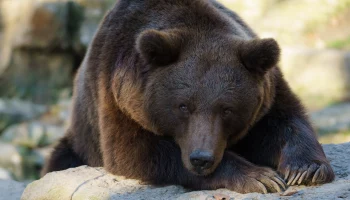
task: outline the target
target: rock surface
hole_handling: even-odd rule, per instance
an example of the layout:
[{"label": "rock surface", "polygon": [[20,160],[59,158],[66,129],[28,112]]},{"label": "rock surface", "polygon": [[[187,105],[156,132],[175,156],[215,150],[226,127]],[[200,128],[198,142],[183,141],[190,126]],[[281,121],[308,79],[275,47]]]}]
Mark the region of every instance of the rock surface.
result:
[{"label": "rock surface", "polygon": [[86,0],[46,0],[0,1],[0,96],[12,98],[13,97],[30,100],[36,103],[45,104],[55,103],[60,97],[62,91],[71,89],[73,76],[75,71],[79,66],[88,45],[90,43],[97,28],[106,11],[111,8],[116,0],[100,0],[96,1]]},{"label": "rock surface", "polygon": [[22,196],[21,200],[68,199],[78,200],[81,199],[125,199],[129,200],[138,199],[205,199],[295,199],[350,199],[350,143],[337,145],[324,145],[324,149],[331,163],[336,174],[336,180],[332,183],[319,186],[309,187],[302,186],[298,187],[291,187],[283,194],[259,194],[255,193],[247,194],[241,194],[223,189],[212,191],[189,191],[179,186],[156,187],[147,185],[142,185],[134,180],[125,180],[121,177],[117,177],[109,174],[101,168],[92,168],[86,166],[48,174],[40,180],[34,182],[28,185]]},{"label": "rock surface", "polygon": [[45,154],[40,152],[39,150],[33,151],[30,149],[25,147],[19,146],[14,145],[9,143],[4,143],[0,141],[0,166],[5,169],[13,175],[16,180],[32,180],[38,178],[39,171],[44,162],[44,158]]},{"label": "rock surface", "polygon": [[0,178],[0,200],[16,200],[20,199],[24,189],[25,189],[26,185],[25,183],[22,183],[10,180],[1,180]]}]

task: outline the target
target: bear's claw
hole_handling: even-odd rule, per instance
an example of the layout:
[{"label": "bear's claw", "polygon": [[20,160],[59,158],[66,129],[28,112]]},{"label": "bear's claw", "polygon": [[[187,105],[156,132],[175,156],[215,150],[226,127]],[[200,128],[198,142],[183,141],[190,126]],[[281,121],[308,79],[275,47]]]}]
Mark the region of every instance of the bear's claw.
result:
[{"label": "bear's claw", "polygon": [[268,168],[259,168],[261,169],[257,170],[257,173],[252,173],[248,175],[251,178],[256,180],[251,182],[252,183],[256,183],[255,185],[259,187],[261,192],[263,193],[274,192],[281,192],[285,190],[286,188],[286,184],[284,180],[274,171]]},{"label": "bear's claw", "polygon": [[329,182],[333,180],[334,179],[334,175],[329,165],[325,164],[317,164],[316,163],[309,165],[305,165],[302,167],[293,167],[287,166],[287,167],[284,173],[284,179],[287,183],[288,186],[305,184],[306,185],[312,185]]}]

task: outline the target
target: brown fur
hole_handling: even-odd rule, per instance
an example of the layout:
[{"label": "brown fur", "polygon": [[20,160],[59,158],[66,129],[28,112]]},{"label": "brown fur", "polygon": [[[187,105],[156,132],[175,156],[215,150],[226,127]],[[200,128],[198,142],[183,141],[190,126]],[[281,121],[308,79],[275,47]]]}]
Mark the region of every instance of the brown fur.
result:
[{"label": "brown fur", "polygon": [[[74,107],[70,128],[53,153],[43,173],[64,169],[85,164],[92,166],[103,166],[111,173],[137,179],[154,184],[178,184],[194,189],[209,189],[226,188],[244,193],[251,192],[275,192],[285,189],[285,184],[279,174],[290,184],[304,184],[309,185],[329,182],[334,179],[334,174],[308,120],[303,107],[290,89],[277,66],[279,55],[279,47],[274,39],[259,39],[253,31],[233,12],[213,0],[120,0],[104,19],[92,43],[75,80]],[[214,163],[203,168],[194,165],[191,157],[194,152],[205,152]]]}]

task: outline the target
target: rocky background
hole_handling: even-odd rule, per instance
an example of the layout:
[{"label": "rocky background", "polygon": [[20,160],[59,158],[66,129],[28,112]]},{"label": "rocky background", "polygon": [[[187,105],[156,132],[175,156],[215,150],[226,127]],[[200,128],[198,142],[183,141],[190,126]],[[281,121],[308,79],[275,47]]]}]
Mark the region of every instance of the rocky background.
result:
[{"label": "rocky background", "polygon": [[33,180],[39,178],[39,172],[43,165],[45,156],[49,154],[51,147],[63,134],[69,117],[72,91],[72,83],[74,75],[97,28],[106,11],[112,7],[115,1],[111,0],[77,0],[73,1],[63,0],[0,0],[0,178],[12,178],[16,180]]},{"label": "rocky background", "polygon": [[[0,179],[13,179],[27,183],[39,178],[39,172],[52,146],[64,133],[69,117],[72,89],[72,80],[99,23],[107,10],[114,4],[116,0],[0,0]],[[308,107],[313,122],[319,134],[321,143],[341,143],[350,141],[350,0],[219,0],[235,10],[263,37],[273,37],[277,39],[283,48],[283,56],[281,60],[281,65],[286,77],[294,91],[299,95]]]}]

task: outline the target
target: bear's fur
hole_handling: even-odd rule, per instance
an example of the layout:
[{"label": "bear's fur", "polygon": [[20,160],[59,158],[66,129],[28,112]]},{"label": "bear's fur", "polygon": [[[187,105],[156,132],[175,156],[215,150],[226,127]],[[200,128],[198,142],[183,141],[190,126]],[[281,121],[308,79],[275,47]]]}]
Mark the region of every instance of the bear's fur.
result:
[{"label": "bear's fur", "polygon": [[[105,17],[76,76],[74,95],[74,104],[70,127],[65,136],[56,147],[45,167],[43,174],[81,165],[103,166],[111,173],[144,181],[153,184],[178,184],[193,189],[208,189],[227,188],[241,193],[254,192],[274,192],[283,190],[287,185],[304,184],[309,185],[329,182],[334,179],[334,174],[308,120],[303,107],[298,99],[291,91],[277,65],[280,52],[278,45],[274,39],[260,39],[237,15],[214,0],[119,0],[116,5]],[[203,156],[207,159],[205,163],[199,163]]]}]

